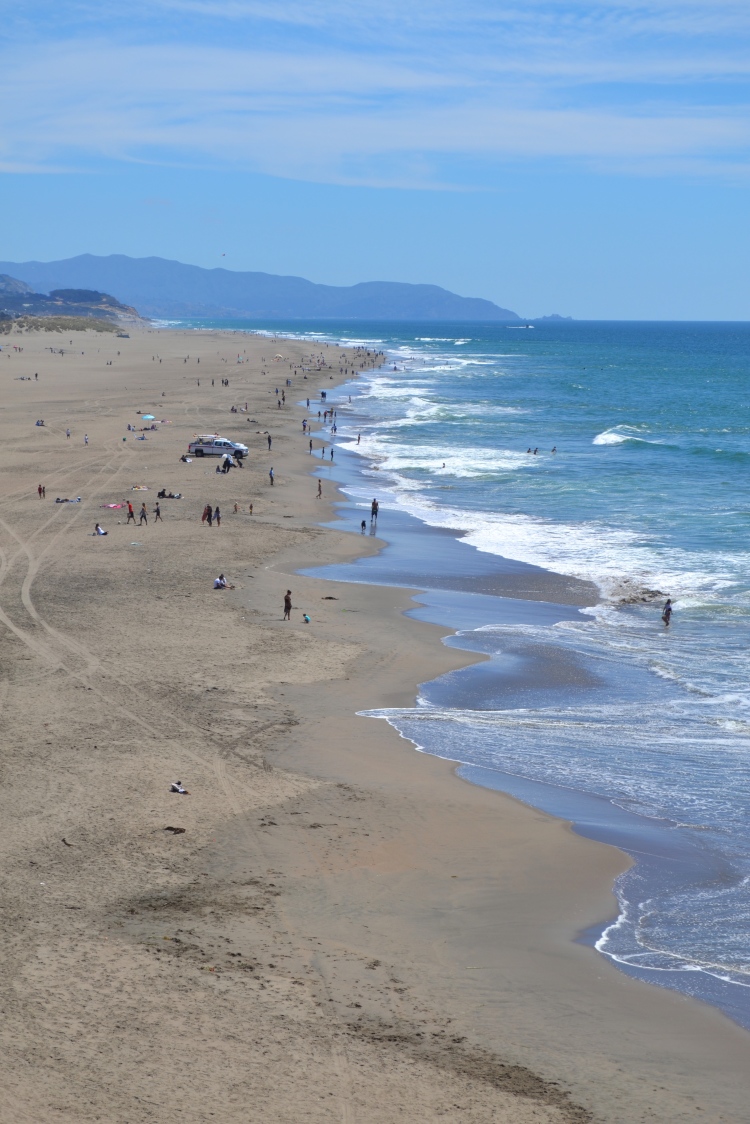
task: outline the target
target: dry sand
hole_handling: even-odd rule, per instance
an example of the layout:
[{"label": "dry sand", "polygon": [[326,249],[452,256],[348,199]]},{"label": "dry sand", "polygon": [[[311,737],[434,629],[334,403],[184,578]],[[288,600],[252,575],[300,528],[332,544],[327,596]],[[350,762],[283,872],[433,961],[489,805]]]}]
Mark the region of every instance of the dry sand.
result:
[{"label": "dry sand", "polygon": [[[358,709],[411,702],[416,684],[472,658],[438,643],[445,630],[406,619],[409,592],[296,577],[295,568],[377,548],[371,540],[315,525],[330,513],[331,483],[318,502],[298,407],[277,410],[273,390],[310,346],[223,334],[143,331],[121,341],[88,334],[5,336],[0,357],[0,598],[2,714],[1,1107],[2,1122],[360,1122],[733,1121],[748,1119],[748,1036],[717,1012],[674,994],[630,981],[573,939],[581,928],[614,914],[611,881],[625,861],[619,851],[578,838],[565,824],[453,777],[450,764],[416,753],[383,722],[355,717]],[[248,467],[217,477],[213,462],[179,462],[192,433],[214,431],[244,437],[252,449]],[[100,505],[146,499],[150,511],[161,486],[186,498],[162,501],[163,523],[128,528],[123,513]],[[328,349],[336,377],[295,375],[289,403],[338,380],[340,350]],[[141,410],[172,421],[138,444],[125,428]],[[200,524],[206,502],[222,505],[221,528]],[[286,585],[295,597],[291,624],[281,620]],[[212,590],[220,570],[237,586],[232,592]],[[229,415],[229,406],[248,400],[250,415]],[[81,505],[55,505],[55,496],[82,497]],[[105,539],[90,535],[97,520],[110,532]],[[178,778],[191,795],[169,794]]]}]

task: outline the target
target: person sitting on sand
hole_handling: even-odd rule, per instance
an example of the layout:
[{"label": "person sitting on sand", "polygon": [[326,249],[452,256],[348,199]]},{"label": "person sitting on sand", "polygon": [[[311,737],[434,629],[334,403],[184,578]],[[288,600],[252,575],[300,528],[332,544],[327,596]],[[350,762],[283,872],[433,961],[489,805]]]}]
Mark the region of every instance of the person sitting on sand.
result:
[{"label": "person sitting on sand", "polygon": [[93,534],[100,536],[104,536],[109,533],[103,529],[98,522],[95,525],[95,530]]},{"label": "person sitting on sand", "polygon": [[226,589],[228,584],[224,575],[220,574],[214,581],[214,589]]},{"label": "person sitting on sand", "polygon": [[170,792],[175,793],[186,795],[189,795],[189,791],[185,788],[179,780],[171,783]]}]

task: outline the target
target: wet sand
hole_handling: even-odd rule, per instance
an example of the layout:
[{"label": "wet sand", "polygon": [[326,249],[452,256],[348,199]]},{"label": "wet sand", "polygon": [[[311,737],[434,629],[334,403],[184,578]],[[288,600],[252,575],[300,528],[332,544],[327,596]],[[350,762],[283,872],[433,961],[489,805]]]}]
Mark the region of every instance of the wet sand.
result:
[{"label": "wet sand", "polygon": [[[418,753],[384,723],[356,716],[357,710],[411,704],[417,684],[478,657],[440,644],[447,629],[407,618],[410,591],[301,577],[297,569],[352,559],[378,542],[317,525],[332,516],[333,483],[318,502],[298,407],[277,408],[274,388],[293,376],[290,403],[338,381],[340,349],[329,348],[332,371],[307,376],[289,371],[311,345],[209,333],[133,332],[128,340],[49,335],[4,338],[0,362],[3,396],[0,414],[0,610],[4,744],[0,785],[3,869],[0,935],[5,971],[0,978],[2,1121],[336,1121],[387,1124],[392,1121],[739,1121],[746,1120],[748,1036],[713,1009],[625,978],[574,938],[580,930],[617,912],[609,887],[625,861],[621,851],[577,837],[565,824],[499,794],[458,781],[450,764]],[[251,445],[248,466],[217,477],[213,463],[178,461],[193,433],[216,431]],[[152,504],[162,486],[185,497],[161,502],[164,522],[135,528],[110,503]],[[143,412],[172,421],[142,443],[126,430]],[[221,528],[200,524],[204,504],[221,504]],[[215,592],[212,579],[223,570],[236,589]],[[293,590],[292,621],[281,620],[285,588]],[[54,504],[55,496],[82,497],[81,505]],[[104,539],[90,534],[97,519],[110,532]],[[168,792],[178,778],[191,795]],[[247,400],[250,414],[228,414]]]}]

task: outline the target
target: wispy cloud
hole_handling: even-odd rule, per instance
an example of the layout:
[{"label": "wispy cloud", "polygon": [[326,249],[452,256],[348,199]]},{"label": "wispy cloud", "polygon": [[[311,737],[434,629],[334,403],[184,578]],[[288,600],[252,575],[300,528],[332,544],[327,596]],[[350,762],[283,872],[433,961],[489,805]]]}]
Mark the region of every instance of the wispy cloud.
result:
[{"label": "wispy cloud", "polygon": [[285,176],[346,182],[440,185],[452,160],[469,159],[480,183],[482,166],[505,160],[547,159],[584,162],[601,170],[735,175],[750,164],[749,6],[727,0],[635,3],[625,0],[591,3],[532,0],[522,6],[448,0],[346,4],[335,0],[293,0],[281,6],[256,0],[157,0],[96,6],[84,0],[55,8],[45,1],[27,5],[11,24],[0,72],[0,159],[6,168],[91,167],[100,159],[241,166]]}]

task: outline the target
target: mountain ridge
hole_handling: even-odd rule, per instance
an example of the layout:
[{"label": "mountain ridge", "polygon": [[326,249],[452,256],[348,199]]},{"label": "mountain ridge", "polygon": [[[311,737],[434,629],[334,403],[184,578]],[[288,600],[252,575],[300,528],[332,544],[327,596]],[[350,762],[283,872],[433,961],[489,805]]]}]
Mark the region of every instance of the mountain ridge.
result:
[{"label": "mountain ridge", "polygon": [[435,285],[369,281],[350,286],[319,285],[303,278],[220,268],[208,269],[158,257],[136,258],[118,254],[104,257],[87,254],[52,262],[0,262],[0,271],[42,290],[87,289],[116,293],[119,300],[138,309],[142,316],[170,318],[175,317],[259,319],[321,319],[518,321],[518,314],[482,298],[463,297]]}]

